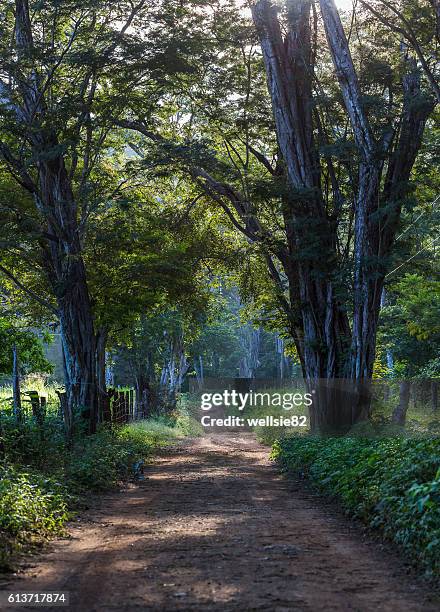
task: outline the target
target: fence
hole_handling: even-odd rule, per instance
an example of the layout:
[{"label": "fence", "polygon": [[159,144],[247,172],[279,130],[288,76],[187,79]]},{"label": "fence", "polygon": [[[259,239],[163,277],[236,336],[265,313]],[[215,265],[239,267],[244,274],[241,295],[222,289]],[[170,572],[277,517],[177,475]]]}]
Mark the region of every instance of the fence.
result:
[{"label": "fence", "polygon": [[[134,389],[119,389],[111,388],[107,390],[106,395],[100,398],[99,415],[99,422],[103,423],[124,424],[134,420],[136,418],[140,418],[136,410],[136,398]],[[20,394],[20,407],[21,418],[28,418],[33,417],[38,424],[42,425],[46,416],[48,404],[46,396],[41,394],[36,390],[22,391]],[[66,420],[66,412],[65,408],[66,396],[65,392],[56,391],[59,402],[58,415]],[[13,396],[1,397],[0,412],[8,406],[7,410],[12,410]],[[52,402],[51,406],[54,407]]]},{"label": "fence", "polygon": [[136,419],[136,406],[134,389],[128,389],[124,390],[116,389],[108,389],[106,396],[101,399],[100,415],[102,422],[105,422],[117,424],[124,424]]},{"label": "fence", "polygon": [[[137,418],[136,409],[136,399],[134,389],[122,389],[108,388],[105,395],[101,396],[99,399],[98,421],[102,423],[110,423],[120,425],[130,422]],[[60,400],[62,404],[61,396]]]}]

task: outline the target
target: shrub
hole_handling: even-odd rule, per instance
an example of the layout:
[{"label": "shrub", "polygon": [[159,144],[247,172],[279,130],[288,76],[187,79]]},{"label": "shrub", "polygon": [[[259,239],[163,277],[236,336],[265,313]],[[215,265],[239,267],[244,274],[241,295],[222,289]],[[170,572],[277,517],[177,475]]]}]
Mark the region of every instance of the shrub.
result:
[{"label": "shrub", "polygon": [[15,552],[21,549],[24,544],[36,544],[40,543],[50,536],[60,533],[64,524],[68,517],[67,506],[70,497],[65,487],[53,479],[44,477],[40,474],[22,471],[9,465],[2,465],[0,469],[0,568],[9,569],[9,557]]},{"label": "shrub", "polygon": [[[76,443],[73,450],[67,458],[65,470],[65,477],[74,491],[79,492],[87,490],[100,491],[114,487],[117,483],[130,475],[131,465],[135,462],[137,455],[130,437],[127,437],[125,441],[120,438],[117,431],[108,430],[104,429],[93,436],[88,436],[81,439]],[[149,449],[145,448],[144,455]]]},{"label": "shrub", "polygon": [[349,514],[359,518],[372,527],[380,529],[385,536],[403,548],[411,559],[433,575],[440,575],[440,439],[410,439],[396,437],[383,439],[351,438],[335,438],[331,439],[295,436],[278,441],[273,445],[272,456],[287,471],[302,471],[320,491],[338,499]]},{"label": "shrub", "polygon": [[123,480],[139,474],[139,466],[153,453],[154,449],[186,434],[193,426],[191,418],[177,413],[174,426],[157,419],[153,419],[113,428],[103,427],[93,436],[78,436],[71,449],[67,448],[58,422],[54,419],[47,419],[43,431],[31,421],[26,421],[18,427],[12,418],[2,417],[3,439],[6,456],[0,467],[0,570],[12,569],[11,558],[25,547],[42,543],[48,538],[61,532],[69,516],[68,508],[75,508],[83,497],[92,492],[98,492],[114,487]]}]

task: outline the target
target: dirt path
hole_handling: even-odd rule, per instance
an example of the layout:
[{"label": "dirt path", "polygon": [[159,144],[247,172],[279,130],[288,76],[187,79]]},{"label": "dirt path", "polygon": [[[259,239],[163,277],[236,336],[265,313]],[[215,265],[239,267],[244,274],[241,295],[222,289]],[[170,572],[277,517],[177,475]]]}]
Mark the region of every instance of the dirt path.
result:
[{"label": "dirt path", "polygon": [[115,610],[192,611],[308,610],[315,612],[322,610],[390,611],[440,610],[440,605],[430,601],[423,587],[410,581],[399,560],[374,543],[364,541],[356,528],[333,512],[300,485],[279,476],[267,458],[268,450],[257,444],[251,434],[232,436],[213,434],[173,449],[146,468],[146,479],[141,484],[102,498],[97,508],[71,527],[71,539],[57,542],[52,550],[38,559],[38,564],[8,585],[10,589],[32,591],[62,590],[71,592],[71,611],[86,612]]}]

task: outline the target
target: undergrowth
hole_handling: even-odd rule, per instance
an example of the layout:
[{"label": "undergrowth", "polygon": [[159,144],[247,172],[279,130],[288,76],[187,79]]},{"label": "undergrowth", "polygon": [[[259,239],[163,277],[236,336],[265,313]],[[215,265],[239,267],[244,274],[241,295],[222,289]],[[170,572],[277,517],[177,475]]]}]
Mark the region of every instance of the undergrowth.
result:
[{"label": "undergrowth", "polygon": [[159,448],[187,435],[200,435],[199,425],[187,413],[178,412],[168,417],[159,417],[133,423],[120,427],[101,427],[96,434],[87,437],[79,432],[71,447],[66,446],[62,424],[55,415],[49,414],[42,429],[30,418],[18,426],[12,416],[2,414],[1,423],[4,457],[0,464],[0,571],[14,570],[17,554],[41,544],[49,538],[62,533],[66,522],[75,510],[84,505],[91,494],[110,489],[127,479],[139,477],[144,462]]},{"label": "undergrowth", "polygon": [[398,437],[379,439],[357,438],[321,438],[309,436],[296,436],[279,440],[273,445],[272,456],[286,471],[301,473],[320,491],[339,500],[347,512],[363,521],[370,527],[381,530],[382,534],[402,548],[409,559],[420,566],[432,577],[440,577],[440,439],[421,439]]}]

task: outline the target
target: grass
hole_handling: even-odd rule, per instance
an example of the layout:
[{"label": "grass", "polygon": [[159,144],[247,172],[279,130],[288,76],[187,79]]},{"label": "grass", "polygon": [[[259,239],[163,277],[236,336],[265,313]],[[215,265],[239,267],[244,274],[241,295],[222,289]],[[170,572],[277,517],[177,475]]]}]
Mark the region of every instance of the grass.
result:
[{"label": "grass", "polygon": [[[56,412],[58,409],[58,397],[56,391],[62,389],[61,385],[47,384],[46,381],[46,377],[39,375],[29,375],[23,379],[20,386],[22,394],[25,394],[30,391],[38,391],[39,395],[46,397],[48,407]],[[12,398],[12,387],[8,385],[0,386],[0,407],[5,408]],[[27,402],[24,402],[25,410]]]},{"label": "grass", "polygon": [[1,412],[2,435],[5,452],[0,465],[0,570],[5,571],[13,570],[19,554],[39,546],[53,536],[62,534],[66,523],[78,509],[85,506],[88,496],[116,487],[125,480],[139,478],[144,463],[160,448],[186,436],[200,435],[202,429],[186,410],[180,409],[170,416],[153,418],[117,427],[102,426],[94,436],[77,435],[71,448],[66,447],[62,423],[56,409],[49,409],[43,429],[38,426],[31,417],[18,426],[8,409]]},{"label": "grass", "polygon": [[[270,446],[277,440],[291,435],[309,430],[309,427],[300,427],[282,426],[278,427],[264,426],[256,425],[253,429],[258,440],[265,445]],[[271,406],[267,407],[254,407],[245,414],[250,418],[259,418],[268,415],[272,415],[276,418],[277,417],[307,416],[307,424],[309,421],[309,412],[307,406],[297,406],[287,411],[278,406]]]},{"label": "grass", "polygon": [[432,578],[440,578],[440,438],[406,438],[402,436],[379,439],[345,437],[341,438],[319,438],[306,435],[290,437],[278,441],[273,445],[272,456],[286,472],[301,473],[321,492],[338,500],[349,514],[360,519],[370,527],[380,530],[383,535],[403,549],[408,559],[420,567]]}]

